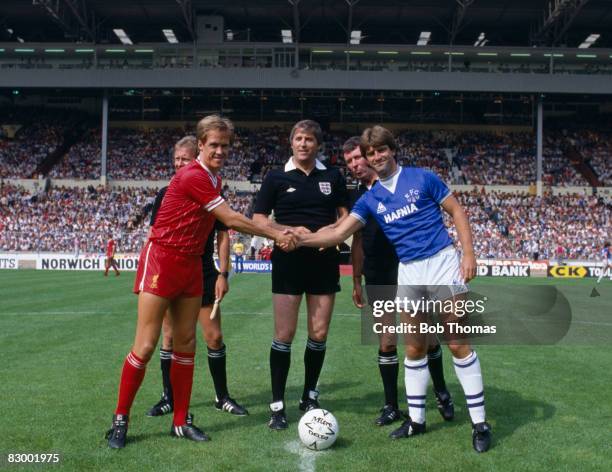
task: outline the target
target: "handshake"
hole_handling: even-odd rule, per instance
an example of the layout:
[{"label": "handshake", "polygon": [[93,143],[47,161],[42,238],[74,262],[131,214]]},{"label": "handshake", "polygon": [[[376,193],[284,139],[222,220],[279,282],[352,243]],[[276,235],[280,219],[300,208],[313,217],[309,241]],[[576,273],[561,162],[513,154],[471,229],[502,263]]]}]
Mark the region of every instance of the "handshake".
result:
[{"label": "handshake", "polygon": [[290,227],[285,229],[280,232],[280,236],[276,238],[275,242],[277,246],[285,252],[289,252],[294,250],[303,245],[303,237],[308,234],[312,233],[310,230],[302,226],[297,227]]}]

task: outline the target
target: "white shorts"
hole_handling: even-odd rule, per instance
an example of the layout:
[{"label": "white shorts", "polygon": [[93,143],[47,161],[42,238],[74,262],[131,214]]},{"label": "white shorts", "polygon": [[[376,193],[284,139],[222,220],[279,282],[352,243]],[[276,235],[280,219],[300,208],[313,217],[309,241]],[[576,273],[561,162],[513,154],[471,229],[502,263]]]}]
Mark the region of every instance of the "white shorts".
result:
[{"label": "white shorts", "polygon": [[430,297],[438,299],[446,298],[468,292],[469,288],[461,275],[459,254],[452,245],[443,249],[429,258],[405,263],[400,262],[398,269],[398,296],[411,298]]}]

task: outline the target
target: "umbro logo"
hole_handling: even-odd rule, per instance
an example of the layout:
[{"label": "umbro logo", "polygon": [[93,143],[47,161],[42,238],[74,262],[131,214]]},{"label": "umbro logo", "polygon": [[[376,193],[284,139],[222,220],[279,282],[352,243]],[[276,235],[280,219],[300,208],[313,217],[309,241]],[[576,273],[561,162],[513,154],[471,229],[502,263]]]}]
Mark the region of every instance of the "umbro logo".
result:
[{"label": "umbro logo", "polygon": [[377,209],[377,214],[379,214],[383,213],[387,211],[386,207],[381,203],[383,202],[379,202]]},{"label": "umbro logo", "polygon": [[296,189],[292,187],[290,187],[287,189],[287,193],[291,193],[295,191],[296,191]]}]

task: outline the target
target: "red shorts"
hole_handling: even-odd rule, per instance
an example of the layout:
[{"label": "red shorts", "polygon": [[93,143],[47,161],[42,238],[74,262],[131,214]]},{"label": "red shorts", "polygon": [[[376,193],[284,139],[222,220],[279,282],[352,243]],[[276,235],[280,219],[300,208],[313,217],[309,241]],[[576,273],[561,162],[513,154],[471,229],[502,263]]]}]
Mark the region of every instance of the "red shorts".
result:
[{"label": "red shorts", "polygon": [[146,292],[170,299],[181,297],[201,297],[203,292],[203,278],[201,256],[186,256],[169,251],[158,245],[148,242],[144,247],[140,254],[137,273],[134,286],[134,293]]}]

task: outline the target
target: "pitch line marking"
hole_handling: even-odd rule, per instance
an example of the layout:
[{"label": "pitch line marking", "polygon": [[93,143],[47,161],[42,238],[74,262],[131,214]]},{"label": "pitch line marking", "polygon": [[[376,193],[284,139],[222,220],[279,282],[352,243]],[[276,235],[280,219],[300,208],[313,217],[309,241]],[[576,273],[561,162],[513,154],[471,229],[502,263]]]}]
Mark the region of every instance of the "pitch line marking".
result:
[{"label": "pitch line marking", "polygon": [[299,470],[302,472],[316,472],[316,458],[322,454],[326,454],[328,451],[315,451],[308,449],[298,440],[295,440],[285,443],[285,450],[298,456],[299,460]]}]

